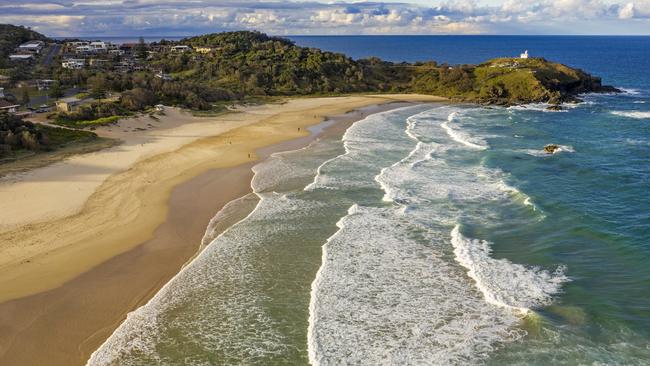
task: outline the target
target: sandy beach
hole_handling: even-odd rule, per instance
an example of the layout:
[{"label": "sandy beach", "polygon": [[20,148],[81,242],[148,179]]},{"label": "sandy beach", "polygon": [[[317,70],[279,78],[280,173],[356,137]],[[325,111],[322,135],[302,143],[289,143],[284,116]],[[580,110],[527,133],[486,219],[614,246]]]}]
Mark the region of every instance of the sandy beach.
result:
[{"label": "sandy beach", "polygon": [[[441,101],[441,98],[413,95],[382,95],[327,98],[305,98],[289,100],[285,103],[248,107],[221,116],[200,118],[169,108],[159,120],[143,117],[100,129],[98,135],[124,140],[121,145],[97,152],[74,156],[56,164],[0,179],[0,244],[0,363],[9,365],[40,364],[60,365],[83,364],[88,356],[122,320],[127,312],[144,303],[196,253],[208,222],[223,205],[250,192],[251,167],[256,160],[275,150],[286,150],[307,142],[309,138],[306,127],[320,122],[327,116],[336,116],[362,107],[399,101]],[[361,118],[359,114],[349,114],[348,120]]]}]

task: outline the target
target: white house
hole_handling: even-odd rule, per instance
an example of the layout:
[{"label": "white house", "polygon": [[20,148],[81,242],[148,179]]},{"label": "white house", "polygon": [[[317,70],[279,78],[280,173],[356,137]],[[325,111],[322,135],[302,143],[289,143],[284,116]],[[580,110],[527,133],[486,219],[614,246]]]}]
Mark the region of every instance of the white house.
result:
[{"label": "white house", "polygon": [[101,41],[92,41],[94,42],[90,42],[89,46],[93,51],[98,52],[102,52],[107,50],[109,46],[109,44],[105,42]]},{"label": "white house", "polygon": [[85,64],[85,60],[83,59],[67,59],[62,61],[62,67],[68,69],[74,69],[72,70],[80,69],[84,68]]},{"label": "white house", "polygon": [[0,112],[4,112],[15,113],[20,106],[20,105],[9,102],[3,99],[0,99]]},{"label": "white house", "polygon": [[520,54],[520,58],[523,59],[527,59],[529,58],[528,51],[529,50],[525,50],[525,52]]},{"label": "white house", "polygon": [[185,52],[191,50],[191,49],[189,46],[185,45],[177,45],[179,46],[175,46],[171,47],[171,51],[174,52]]},{"label": "white house", "polygon": [[9,57],[11,61],[28,62],[33,60],[34,58],[33,54],[12,54],[14,55],[10,55]]},{"label": "white house", "polygon": [[125,54],[125,51],[121,49],[112,49],[108,51],[110,53],[108,54],[120,56]]},{"label": "white house", "polygon": [[19,52],[24,53],[31,53],[36,54],[40,53],[40,52],[44,46],[44,42],[42,41],[30,41],[19,45],[18,50]]},{"label": "white house", "polygon": [[155,77],[162,79],[164,81],[168,81],[172,80],[172,77],[170,75],[166,74],[161,71],[157,73],[156,72]]},{"label": "white house", "polygon": [[75,48],[75,52],[79,54],[82,53],[88,53],[93,52],[93,48],[89,45],[80,45],[82,46],[78,46]]}]

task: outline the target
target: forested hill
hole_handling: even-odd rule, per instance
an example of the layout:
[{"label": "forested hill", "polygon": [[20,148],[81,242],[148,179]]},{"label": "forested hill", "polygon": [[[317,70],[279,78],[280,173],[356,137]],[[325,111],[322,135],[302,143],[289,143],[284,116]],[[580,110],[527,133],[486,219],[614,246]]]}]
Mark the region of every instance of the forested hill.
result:
[{"label": "forested hill", "polygon": [[195,58],[178,58],[173,55],[159,60],[159,67],[171,73],[181,73],[187,79],[206,80],[210,83],[236,93],[260,95],[276,95],[370,92],[397,90],[404,90],[408,89],[409,75],[405,70],[395,74],[399,70],[389,63],[384,63],[377,59],[355,61],[345,55],[297,46],[287,39],[272,37],[256,32],[229,32],[199,36],[180,41],[196,49],[209,47],[212,51]]},{"label": "forested hill", "polygon": [[[87,87],[94,98],[100,100],[108,92],[120,93],[119,105],[93,106],[74,118],[83,120],[112,116],[120,110],[140,111],[158,103],[202,110],[215,109],[226,102],[250,97],[308,95],[331,95],[353,93],[409,93],[414,92],[444,96],[456,101],[506,105],[539,102],[559,103],[572,100],[580,93],[616,90],[601,85],[600,79],[578,70],[539,58],[523,59],[511,58],[495,59],[479,65],[456,65],[438,64],[434,61],[419,63],[393,63],[374,58],[354,60],[343,54],[297,46],[290,40],[249,31],[238,31],[203,35],[172,42],[166,41],[137,47],[135,51],[123,56],[104,53],[81,55],[69,50],[47,67],[14,63],[10,65],[26,78],[35,78],[37,68],[39,77],[56,80],[60,88]],[[20,43],[32,39],[47,39],[43,35],[25,28],[9,25],[0,25],[0,52],[9,53]],[[78,69],[64,69],[60,62],[66,57],[87,57],[85,65]],[[126,63],[128,70],[116,68]],[[5,55],[2,62],[9,62]],[[182,46],[179,51],[173,46]]]},{"label": "forested hill", "polygon": [[47,40],[46,36],[30,29],[21,26],[17,26],[9,24],[0,24],[0,62],[4,62],[10,53],[19,45],[30,40]]},{"label": "forested hill", "polygon": [[192,46],[194,50],[205,50],[197,57],[181,56],[169,54],[154,61],[161,69],[187,80],[192,80],[239,95],[280,95],[367,92],[416,92],[447,96],[453,100],[504,105],[537,102],[558,103],[573,100],[577,94],[588,92],[615,91],[615,89],[601,86],[600,79],[579,70],[538,58],[525,59],[505,58],[492,60],[479,65],[450,65],[431,62],[410,64],[386,62],[376,58],[354,60],[342,54],[296,46],[292,41],[255,32],[244,31],[210,34],[185,39],[177,43]]}]

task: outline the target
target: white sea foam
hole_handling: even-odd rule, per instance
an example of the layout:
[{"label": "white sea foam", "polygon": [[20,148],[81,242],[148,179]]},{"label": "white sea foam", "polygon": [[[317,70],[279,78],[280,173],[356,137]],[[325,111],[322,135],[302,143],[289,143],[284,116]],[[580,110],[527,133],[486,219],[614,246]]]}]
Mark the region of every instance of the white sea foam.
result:
[{"label": "white sea foam", "polygon": [[370,115],[364,119],[357,122],[347,129],[342,138],[345,153],[327,160],[318,167],[313,182],[305,187],[306,192],[316,189],[334,189],[345,183],[349,185],[357,184],[363,180],[348,177],[344,174],[330,174],[327,169],[334,169],[338,166],[345,166],[345,161],[357,166],[353,169],[358,173],[363,174],[363,169],[357,169],[363,167],[365,163],[378,159],[369,152],[370,150],[385,147],[388,151],[394,142],[394,138],[403,132],[402,127],[390,121],[390,115],[412,110],[416,111],[423,108],[419,106],[408,106]]},{"label": "white sea foam", "polygon": [[548,103],[530,103],[532,104],[517,105],[508,107],[507,109],[513,111],[532,111],[554,113],[564,113],[568,112],[568,109],[572,109],[578,107],[579,103],[565,104],[561,105],[562,109],[559,110],[549,109],[552,105]]},{"label": "white sea foam", "polygon": [[641,94],[641,91],[638,89],[630,88],[616,87],[620,90],[625,94],[635,96],[633,95],[637,95]]},{"label": "white sea foam", "polygon": [[400,212],[390,208],[371,208],[354,205],[339,223],[339,231],[329,238],[323,249],[323,263],[313,284],[310,306],[309,359],[313,365],[365,364],[371,365],[394,364],[439,365],[476,363],[488,356],[500,342],[512,341],[521,337],[525,332],[512,328],[519,320],[514,313],[485,304],[481,295],[465,280],[462,270],[447,261],[441,250],[445,241],[441,238],[430,237],[431,242],[427,244],[411,239],[409,218],[400,218]]},{"label": "white sea foam", "polygon": [[633,104],[645,104],[648,102],[644,101],[633,101]]},{"label": "white sea foam", "polygon": [[611,111],[610,113],[614,115],[630,118],[637,119],[650,119],[650,111]]},{"label": "white sea foam", "polygon": [[562,284],[569,280],[564,274],[564,268],[560,267],[553,273],[537,268],[531,268],[516,264],[504,259],[495,259],[491,257],[491,249],[489,241],[467,238],[460,233],[460,225],[456,225],[450,234],[456,260],[468,270],[468,274],[474,281],[489,303],[517,310],[525,314],[532,308],[548,305],[551,301],[553,296],[560,292]]},{"label": "white sea foam", "polygon": [[487,149],[486,143],[482,140],[475,138],[473,138],[465,132],[460,129],[451,127],[450,123],[455,121],[458,117],[458,112],[456,111],[451,113],[450,113],[446,121],[442,122],[441,126],[450,137],[455,141],[465,146],[472,148],[472,149],[483,150]]},{"label": "white sea foam", "polygon": [[[273,154],[272,158],[255,166],[255,178],[252,182],[252,187],[259,200],[253,210],[244,218],[222,232],[192,261],[175,276],[145,305],[128,314],[127,318],[105,342],[89,358],[87,365],[116,365],[165,364],[176,362],[168,360],[169,354],[160,354],[160,345],[175,342],[178,337],[182,338],[185,346],[192,347],[206,354],[217,354],[246,363],[288,352],[289,347],[293,347],[278,330],[279,326],[274,319],[260,303],[268,300],[256,287],[259,279],[254,255],[278,232],[288,232],[296,222],[311,212],[322,210],[320,202],[305,201],[274,191],[283,185],[277,181],[280,173],[292,172],[291,177],[284,176],[290,186],[292,180],[308,171],[312,174],[314,166],[301,167],[299,162],[291,168],[286,160],[292,156],[289,152]],[[215,223],[227,213],[221,212],[215,216]],[[199,353],[191,355],[196,361]]]}]

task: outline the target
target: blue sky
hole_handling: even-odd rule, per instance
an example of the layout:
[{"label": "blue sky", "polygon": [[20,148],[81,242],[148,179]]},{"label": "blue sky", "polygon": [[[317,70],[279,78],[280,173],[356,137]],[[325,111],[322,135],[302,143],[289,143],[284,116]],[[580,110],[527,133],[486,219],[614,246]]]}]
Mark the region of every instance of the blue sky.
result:
[{"label": "blue sky", "polygon": [[272,0],[260,1],[238,0],[187,0],[182,2],[165,0],[23,0],[0,0],[0,22],[24,25],[51,36],[94,35],[116,36],[163,35],[190,35],[228,30],[254,29],[277,35],[320,34],[581,34],[650,34],[650,0],[493,0],[459,1],[409,0],[396,2],[314,1]]}]

